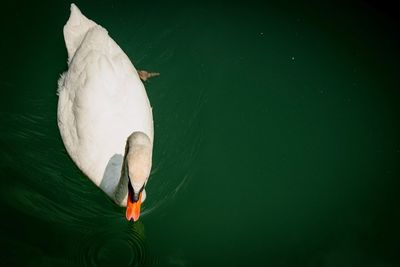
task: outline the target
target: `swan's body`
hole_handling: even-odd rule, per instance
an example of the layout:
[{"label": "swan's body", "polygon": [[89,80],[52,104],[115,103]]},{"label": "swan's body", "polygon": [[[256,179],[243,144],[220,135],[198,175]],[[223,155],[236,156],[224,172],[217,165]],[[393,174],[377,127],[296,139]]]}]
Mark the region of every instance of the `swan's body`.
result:
[{"label": "swan's body", "polygon": [[[127,202],[129,173],[132,168],[129,164],[129,172],[125,171],[125,160],[128,154],[129,146],[127,142],[132,133],[138,132],[142,133],[143,143],[146,149],[145,156],[137,153],[146,167],[131,162],[136,168],[144,168],[144,176],[147,172],[146,182],[151,168],[151,155],[153,140],[153,125],[152,110],[144,87],[138,75],[136,70],[127,56],[108,34],[106,30],[84,16],[76,6],[72,3],[70,17],[64,28],[64,36],[68,54],[68,71],[63,74],[59,81],[58,124],[63,141],[69,155],[82,172],[106,193],[117,203],[122,206],[126,206]],[[130,180],[136,194],[144,185],[142,176],[136,180],[130,175]],[[142,147],[139,139],[137,147]]]}]

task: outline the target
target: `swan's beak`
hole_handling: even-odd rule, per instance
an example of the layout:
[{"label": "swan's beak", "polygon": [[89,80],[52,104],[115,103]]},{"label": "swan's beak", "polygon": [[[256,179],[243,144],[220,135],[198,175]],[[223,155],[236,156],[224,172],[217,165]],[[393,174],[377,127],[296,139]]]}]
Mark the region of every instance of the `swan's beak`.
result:
[{"label": "swan's beak", "polygon": [[127,203],[126,216],[126,217],[129,222],[132,218],[134,220],[132,221],[137,221],[139,218],[140,214],[141,200],[142,196],[142,192],[140,192],[139,196],[137,201],[135,202],[132,195],[131,194],[131,190],[129,190]]}]

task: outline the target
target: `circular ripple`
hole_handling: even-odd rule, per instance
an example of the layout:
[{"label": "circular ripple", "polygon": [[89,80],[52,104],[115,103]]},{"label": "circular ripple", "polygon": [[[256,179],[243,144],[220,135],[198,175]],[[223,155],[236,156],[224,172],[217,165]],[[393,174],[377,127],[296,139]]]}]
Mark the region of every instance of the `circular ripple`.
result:
[{"label": "circular ripple", "polygon": [[[80,266],[143,266],[146,261],[146,253],[142,226],[125,224],[120,230],[118,229],[106,230],[85,234],[82,238],[83,240],[77,244],[77,251],[74,252],[78,255],[77,261]],[[115,227],[121,225],[113,225]]]}]

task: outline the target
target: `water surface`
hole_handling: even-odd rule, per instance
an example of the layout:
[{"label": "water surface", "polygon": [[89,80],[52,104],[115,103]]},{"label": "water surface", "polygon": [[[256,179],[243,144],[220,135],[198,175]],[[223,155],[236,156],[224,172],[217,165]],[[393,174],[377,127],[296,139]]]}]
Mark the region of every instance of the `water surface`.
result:
[{"label": "water surface", "polygon": [[279,5],[201,3],[171,3],[160,5],[151,1],[76,1],[84,14],[103,26],[133,61],[137,68],[160,72],[161,76],[147,82],[146,87],[153,108],[155,127],[153,168],[140,221],[134,224],[126,221],[123,209],[118,207],[77,169],[65,151],[57,127],[56,118],[58,77],[66,68],[67,55],[63,41],[62,28],[69,15],[69,1],[10,3],[3,6],[1,50],[3,54],[0,72],[0,97],[1,239],[1,265],[10,266],[339,266],[397,266],[400,236],[398,203],[400,143],[398,62],[399,58],[398,24],[388,14],[367,3],[339,6],[332,3],[293,4],[287,1]]}]

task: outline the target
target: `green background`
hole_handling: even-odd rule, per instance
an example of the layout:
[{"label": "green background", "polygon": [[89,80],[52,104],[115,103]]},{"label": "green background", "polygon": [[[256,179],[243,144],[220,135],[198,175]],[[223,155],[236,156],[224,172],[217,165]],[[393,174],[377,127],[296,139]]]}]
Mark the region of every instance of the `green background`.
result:
[{"label": "green background", "polygon": [[61,31],[69,16],[69,1],[27,2],[14,1],[2,5],[1,27],[0,100],[0,206],[1,266],[399,266],[400,230],[399,192],[400,140],[399,115],[400,103],[398,62],[400,58],[398,23],[391,14],[370,3],[360,1],[353,4],[284,1],[280,4],[258,4],[249,0],[241,3],[124,1],[76,1],[84,14],[103,26],[131,59],[137,68],[160,72],[161,76],[145,83],[153,109],[155,128],[153,168],[140,221],[134,224],[125,220],[124,209],[118,207],[80,172],[67,155],[58,131],[56,119],[58,77],[66,68],[67,55]]}]

